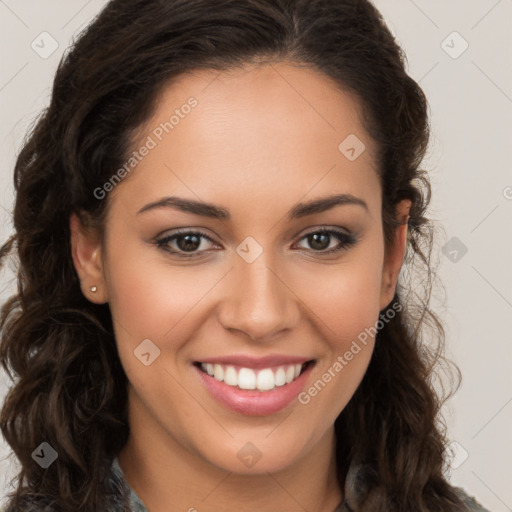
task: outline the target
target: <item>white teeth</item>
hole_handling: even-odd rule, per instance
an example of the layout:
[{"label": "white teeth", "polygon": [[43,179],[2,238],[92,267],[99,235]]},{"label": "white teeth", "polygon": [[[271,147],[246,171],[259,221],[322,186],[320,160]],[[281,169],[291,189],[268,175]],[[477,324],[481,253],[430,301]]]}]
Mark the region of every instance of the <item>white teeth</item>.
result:
[{"label": "white teeth", "polygon": [[217,364],[215,365],[214,366],[214,377],[216,380],[223,381],[224,379],[224,371],[222,366]]},{"label": "white teeth", "polygon": [[225,373],[224,378],[224,382],[229,385],[233,386],[237,386],[238,382],[238,376],[236,371],[234,367],[232,366],[228,366]]},{"label": "white teeth", "polygon": [[286,376],[285,371],[283,367],[279,367],[275,374],[275,385],[277,386],[281,386],[285,384],[286,384]]},{"label": "white teeth", "polygon": [[291,382],[301,374],[303,364],[281,366],[275,370],[268,368],[259,370],[255,370],[248,368],[241,368],[237,371],[234,366],[224,366],[219,364],[201,363],[201,369],[217,380],[230,386],[237,387],[241,389],[251,390],[268,391]]},{"label": "white teeth", "polygon": [[258,390],[264,391],[273,389],[275,386],[275,379],[274,374],[271,369],[265,369],[258,372],[257,380],[257,384],[256,386]]},{"label": "white teeth", "polygon": [[242,389],[252,390],[256,389],[256,375],[253,369],[246,368],[241,368],[238,373],[238,387]]}]

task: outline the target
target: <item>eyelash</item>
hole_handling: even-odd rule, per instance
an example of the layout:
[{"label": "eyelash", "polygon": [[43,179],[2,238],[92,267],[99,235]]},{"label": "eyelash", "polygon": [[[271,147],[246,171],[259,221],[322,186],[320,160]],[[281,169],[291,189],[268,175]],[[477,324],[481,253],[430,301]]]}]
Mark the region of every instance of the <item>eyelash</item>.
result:
[{"label": "eyelash", "polygon": [[[353,234],[349,234],[343,231],[335,229],[319,228],[319,229],[306,233],[299,241],[304,239],[311,235],[318,234],[322,234],[335,235],[340,241],[340,245],[330,250],[319,251],[311,250],[312,252],[322,256],[335,253],[351,247],[357,244],[358,240]],[[174,233],[174,234],[158,239],[154,242],[160,249],[185,259],[198,257],[207,251],[203,251],[192,253],[187,253],[174,250],[169,248],[168,243],[181,236],[190,235],[199,235],[213,243],[215,243],[207,234],[201,231],[195,231],[183,230]]]}]

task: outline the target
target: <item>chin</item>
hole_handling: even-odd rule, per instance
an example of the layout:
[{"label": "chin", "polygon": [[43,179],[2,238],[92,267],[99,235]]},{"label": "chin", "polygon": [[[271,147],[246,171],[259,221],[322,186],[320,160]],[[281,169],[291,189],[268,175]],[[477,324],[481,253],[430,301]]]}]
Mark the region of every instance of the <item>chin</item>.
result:
[{"label": "chin", "polygon": [[280,472],[302,458],[304,454],[297,442],[290,438],[286,441],[277,437],[272,441],[265,440],[266,432],[261,438],[261,442],[255,439],[250,442],[250,437],[246,437],[247,441],[239,441],[233,440],[233,446],[216,446],[214,452],[210,449],[200,452],[201,456],[215,466],[226,471],[242,475],[250,475]]}]

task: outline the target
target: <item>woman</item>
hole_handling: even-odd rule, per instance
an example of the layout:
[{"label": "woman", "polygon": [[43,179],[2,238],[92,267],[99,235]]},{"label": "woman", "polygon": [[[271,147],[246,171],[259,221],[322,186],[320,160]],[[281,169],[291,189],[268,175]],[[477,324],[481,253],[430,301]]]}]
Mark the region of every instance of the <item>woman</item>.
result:
[{"label": "woman", "polygon": [[[0,428],[22,467],[7,510],[294,511],[484,511],[462,490],[451,486],[443,476],[445,439],[437,418],[442,401],[430,386],[433,362],[442,357],[442,328],[428,308],[429,280],[423,301],[414,305],[400,271],[405,255],[409,265],[423,264],[430,279],[428,255],[432,242],[426,211],[430,199],[428,177],[419,168],[428,143],[427,103],[423,92],[404,70],[404,56],[372,3],[360,0],[226,0],[221,2],[112,0],[76,42],[57,70],[52,99],[15,163],[15,235],[2,248],[4,256],[15,246],[20,261],[18,294],[5,304],[2,315],[1,362],[17,378],[2,408]],[[428,349],[420,328],[428,319],[438,327],[438,349]]]}]

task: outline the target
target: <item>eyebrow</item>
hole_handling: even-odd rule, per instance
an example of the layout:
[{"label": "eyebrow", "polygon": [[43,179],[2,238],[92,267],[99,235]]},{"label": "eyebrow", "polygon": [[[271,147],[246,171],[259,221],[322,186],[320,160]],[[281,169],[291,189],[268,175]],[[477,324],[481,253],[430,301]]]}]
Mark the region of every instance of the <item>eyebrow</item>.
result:
[{"label": "eyebrow", "polygon": [[[150,203],[138,210],[137,215],[146,212],[160,208],[175,208],[184,212],[216,219],[225,220],[231,220],[231,215],[228,209],[209,203],[188,199],[181,198],[174,196],[169,196]],[[329,210],[336,206],[351,205],[357,205],[363,207],[367,212],[369,211],[367,203],[362,199],[350,194],[336,194],[297,204],[288,213],[288,219],[289,221]]]}]

